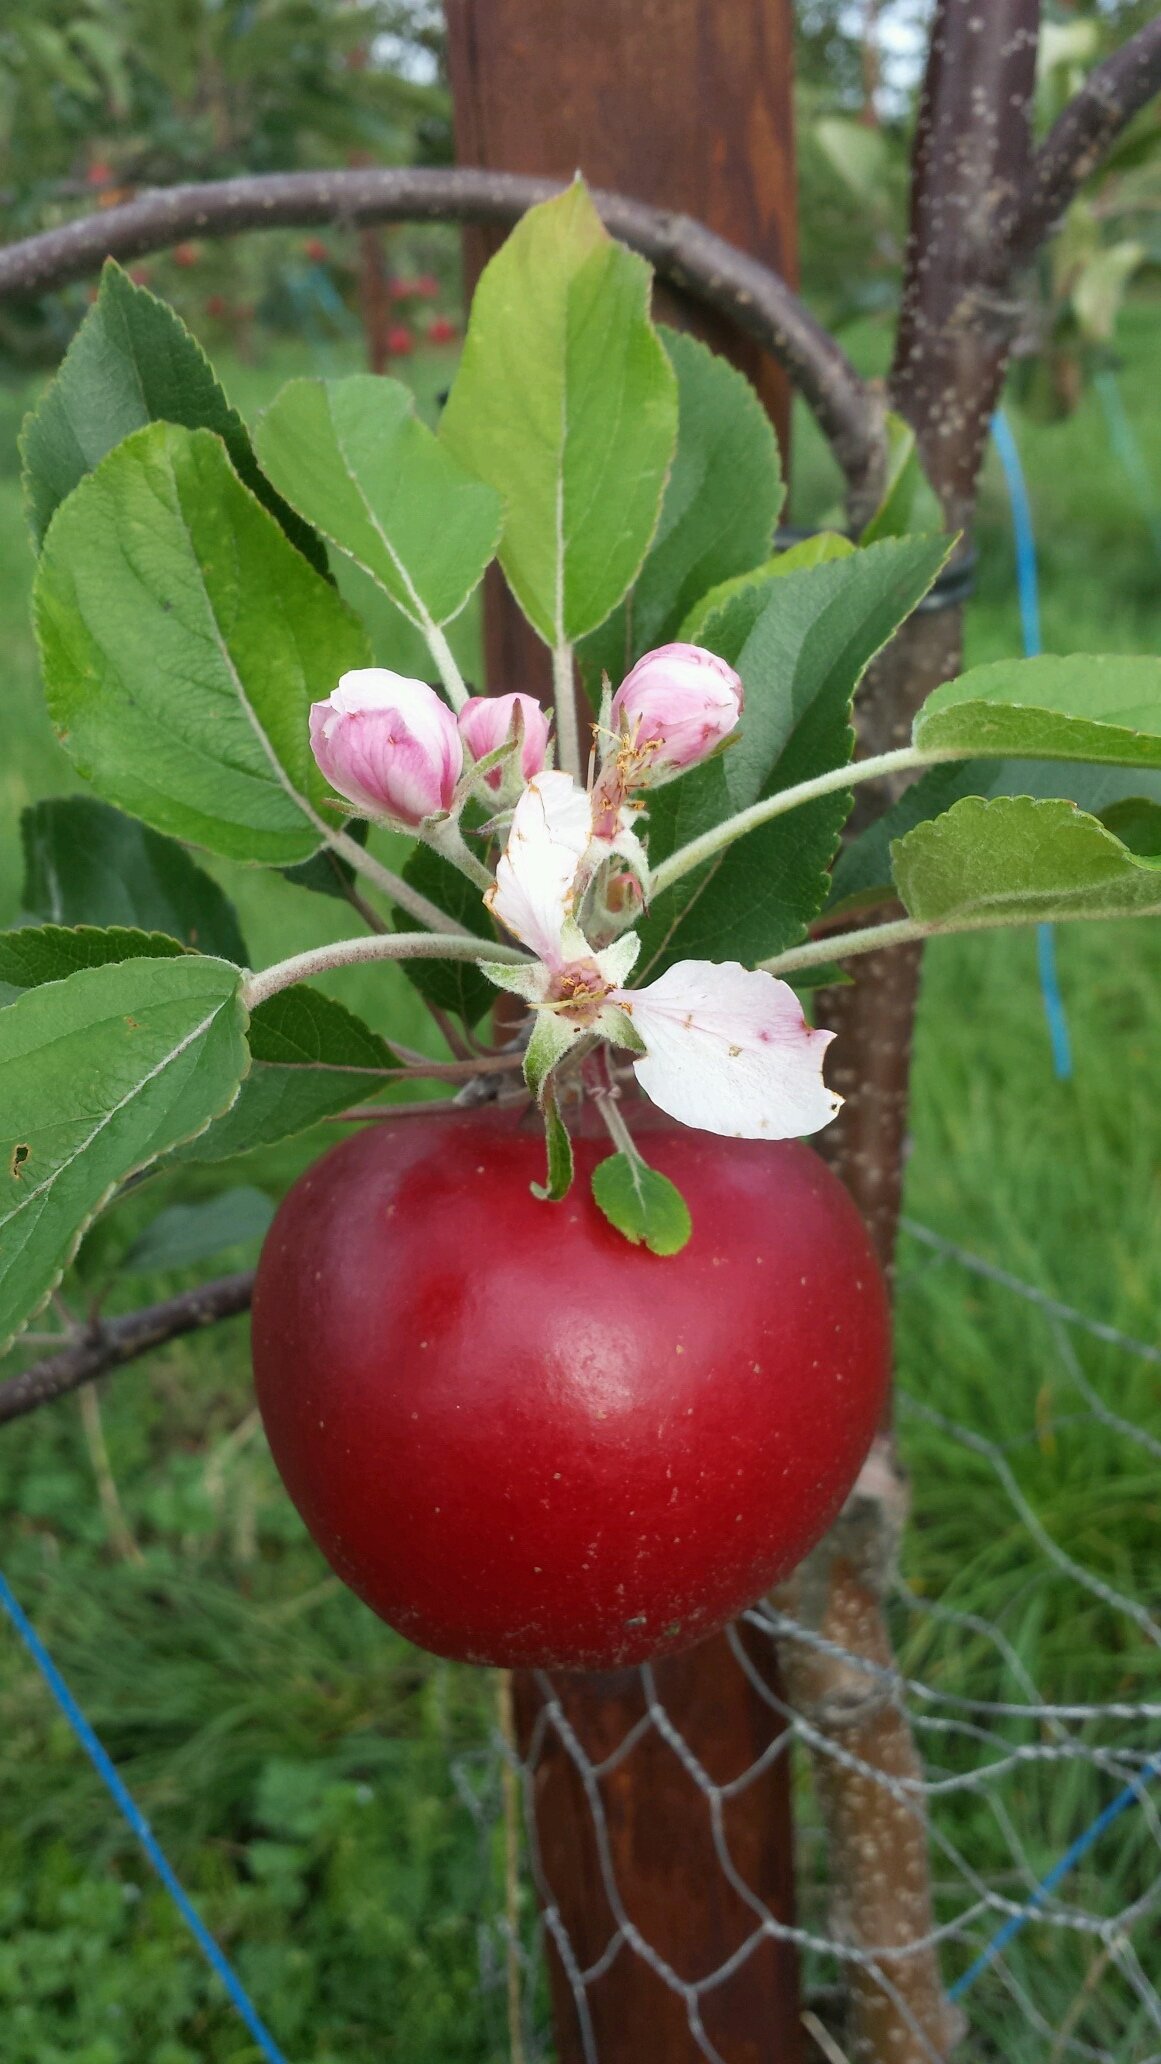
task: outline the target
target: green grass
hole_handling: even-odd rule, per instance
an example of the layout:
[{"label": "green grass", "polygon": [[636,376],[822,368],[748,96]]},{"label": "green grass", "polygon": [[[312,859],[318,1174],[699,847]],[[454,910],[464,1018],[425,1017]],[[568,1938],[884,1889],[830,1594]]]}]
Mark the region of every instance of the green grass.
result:
[{"label": "green grass", "polygon": [[[242,1324],[174,1346],[106,1386],[103,1437],[139,1562],[119,1553],[96,1488],[91,1436],[73,1399],[7,1431],[0,1443],[0,1559],[295,2064],[490,2064],[506,2055],[501,1992],[479,1989],[476,1920],[497,1910],[497,1856],[454,1791],[453,1762],[472,1773],[492,1716],[490,1680],[418,1656],[329,1579],[279,1488],[252,1414]],[[1007,1450],[1016,1483],[1050,1536],[1106,1583],[1143,1602],[1154,1596],[1160,1496],[1155,1459],[1089,1414],[1049,1322],[1007,1293],[904,1241],[898,1330],[903,1442],[915,1496],[904,1574],[921,1601],[971,1617],[951,1625],[900,1602],[896,1629],[905,1668],[943,1692],[988,1698],[1161,1698],[1158,1652],[1125,1614],[1046,1561],[988,1460],[923,1417],[928,1407]],[[1077,1065],[1071,1082],[1054,1081],[1030,933],[943,942],[929,953],[918,1034],[907,1209],[915,1219],[1133,1335],[1156,1340],[1161,1287],[1161,931],[1145,925],[1062,930],[1058,952]],[[7,1631],[0,1628],[0,2051],[11,2064],[251,2064],[249,2046]],[[1071,423],[1046,431],[1016,420],[1038,520],[1048,649],[1158,650],[1160,568],[1091,396]],[[16,820],[30,797],[75,785],[42,712],[27,612],[32,563],[22,532],[12,445],[29,388],[0,390],[0,617],[5,655],[0,786],[0,920],[17,910]],[[1116,1786],[1084,1763],[1052,1763],[942,1798],[937,1828],[984,1878],[1020,1896],[1003,1807],[1035,1873],[1047,1869]],[[979,592],[968,617],[969,656],[977,661],[1019,649],[1010,530],[999,472],[989,461],[981,510]],[[337,906],[291,895],[261,872],[222,867],[259,961],[344,923]],[[1159,1858],[1142,1815],[1130,1813],[1067,1886],[1090,1913],[1114,1912],[1148,1882]],[[1095,1953],[1091,1938],[1035,1926],[1009,1958],[1052,2028],[1080,1994]],[[1081,1368],[1107,1405],[1134,1425],[1161,1433],[1158,1367],[1077,1335]],[[1130,310],[1122,386],[1149,464],[1161,484],[1161,421],[1151,360],[1157,310]],[[1052,2043],[1029,2031],[997,1980],[983,1979],[970,1998],[980,2057],[1045,2061]],[[1120,1980],[1105,1974],[1075,2030],[1131,2064],[1151,2046]],[[796,515],[809,520],[834,497],[833,474],[812,428],[796,425]],[[309,360],[282,344],[262,364],[227,368],[227,385],[249,413]],[[395,974],[360,971],[342,993],[375,1015],[415,1007]],[[926,1734],[938,1774],[979,1770],[998,1746]],[[279,1188],[318,1148],[317,1136],[255,1161],[245,1178]],[[885,332],[868,325],[847,340],[865,366],[881,363]],[[938,1861],[943,1912],[966,1898],[956,1866]],[[420,358],[417,375],[428,398],[445,369]],[[1012,1742],[1040,1739],[1040,1729],[1002,1723]],[[806,1913],[820,1915],[822,1886],[806,1887]]]}]

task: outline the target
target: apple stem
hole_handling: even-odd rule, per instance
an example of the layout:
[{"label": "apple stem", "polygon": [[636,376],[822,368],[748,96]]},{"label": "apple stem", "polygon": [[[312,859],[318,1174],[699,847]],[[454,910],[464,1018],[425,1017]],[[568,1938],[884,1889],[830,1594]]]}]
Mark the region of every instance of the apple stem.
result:
[{"label": "apple stem", "polygon": [[472,961],[490,960],[515,965],[526,964],[528,956],[509,946],[470,934],[448,933],[408,933],[404,932],[355,938],[332,943],[298,954],[247,977],[242,986],[242,999],[249,1010],[292,984],[342,967],[382,960],[414,958]]}]

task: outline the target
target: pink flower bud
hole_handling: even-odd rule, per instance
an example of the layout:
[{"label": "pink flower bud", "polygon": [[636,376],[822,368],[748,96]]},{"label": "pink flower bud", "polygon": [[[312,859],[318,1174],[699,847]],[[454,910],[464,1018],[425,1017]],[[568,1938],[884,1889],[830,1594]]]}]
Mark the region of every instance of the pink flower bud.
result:
[{"label": "pink flower bud", "polygon": [[[531,696],[520,692],[493,697],[473,697],[465,705],[458,718],[460,735],[477,761],[503,746],[511,738],[518,706],[523,715],[523,743],[519,764],[524,783],[530,780],[545,768],[550,722],[544,710]],[[503,763],[490,770],[485,777],[488,787],[498,791],[503,785],[506,768]]]},{"label": "pink flower bud", "polygon": [[377,667],[346,672],[328,700],[311,705],[310,743],[319,767],[335,789],[363,811],[414,827],[432,815],[450,808],[463,764],[462,747],[454,715],[428,684]]},{"label": "pink flower bud", "polygon": [[622,683],[611,703],[611,722],[621,741],[617,751],[625,788],[673,775],[705,758],[735,729],[742,712],[744,693],[741,678],[726,662],[703,648],[683,643],[672,643],[643,655]]}]

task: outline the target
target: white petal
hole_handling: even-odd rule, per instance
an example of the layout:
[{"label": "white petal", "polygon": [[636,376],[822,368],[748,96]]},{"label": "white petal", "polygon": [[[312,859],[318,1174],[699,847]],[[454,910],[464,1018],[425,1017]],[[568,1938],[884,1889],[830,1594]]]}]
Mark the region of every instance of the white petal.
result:
[{"label": "white petal", "polygon": [[591,837],[592,819],[590,798],[566,772],[548,770],[531,781],[516,805],[505,851],[498,864],[496,881],[484,899],[500,922],[552,969],[562,966],[566,957],[562,941],[566,922],[572,912],[578,871]]},{"label": "white petal", "polygon": [[642,1089],[662,1109],[685,1124],[728,1136],[776,1139],[812,1134],[831,1120],[843,1101],[822,1080],[822,1058],[833,1034],[808,1027],[794,990],[768,973],[748,970],[738,963],[678,962],[644,990],[616,992],[614,1000],[627,1010],[647,1049],[633,1067]]}]

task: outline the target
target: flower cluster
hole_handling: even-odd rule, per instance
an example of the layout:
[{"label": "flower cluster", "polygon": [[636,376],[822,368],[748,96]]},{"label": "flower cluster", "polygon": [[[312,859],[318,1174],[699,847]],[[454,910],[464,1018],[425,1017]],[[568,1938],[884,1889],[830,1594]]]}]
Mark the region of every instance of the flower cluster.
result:
[{"label": "flower cluster", "polygon": [[412,829],[453,809],[465,769],[465,750],[473,765],[499,757],[501,763],[488,765],[481,778],[490,789],[501,793],[506,779],[505,759],[516,762],[516,791],[547,764],[549,723],[538,702],[525,694],[471,698],[457,718],[427,683],[375,667],[345,673],[329,699],[310,708],[310,743],[319,766],[336,791],[362,811]]},{"label": "flower cluster", "polygon": [[679,961],[644,986],[627,986],[640,954],[640,937],[619,927],[649,892],[648,860],[632,826],[641,806],[638,792],[681,773],[721,747],[741,720],[743,684],[726,662],[697,647],[676,643],[644,656],[610,699],[598,769],[589,790],[552,766],[548,725],[540,706],[524,695],[471,699],[456,718],[429,686],[375,669],[345,676],[330,699],[311,710],[311,740],[319,764],[338,791],[363,809],[422,830],[482,790],[512,809],[504,847],[484,899],[494,917],[532,956],[525,966],[483,962],[492,980],[518,994],[535,1014],[526,1073],[538,1089],[572,1048],[601,1039],[627,1051],[640,1088],[661,1108],[683,1123],[728,1136],[775,1139],[810,1134],[830,1122],[842,1100],[822,1080],[822,1060],[832,1034],[808,1026],[794,990],[770,974],[735,962]]}]

